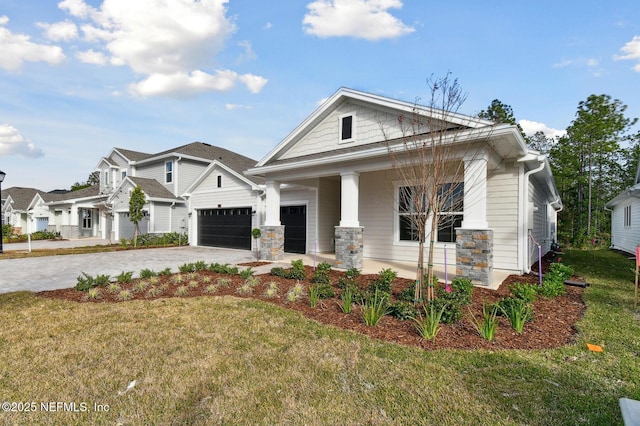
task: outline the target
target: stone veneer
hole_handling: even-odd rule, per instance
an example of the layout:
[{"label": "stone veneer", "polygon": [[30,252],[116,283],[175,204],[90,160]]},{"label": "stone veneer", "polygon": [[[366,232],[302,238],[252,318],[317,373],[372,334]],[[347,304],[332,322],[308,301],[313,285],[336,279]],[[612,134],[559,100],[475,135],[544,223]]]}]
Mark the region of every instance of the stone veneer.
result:
[{"label": "stone veneer", "polygon": [[474,284],[479,284],[487,286],[492,284],[493,274],[493,230],[488,230],[456,229],[456,275],[471,279]]},{"label": "stone veneer", "polygon": [[273,261],[282,260],[284,257],[284,228],[283,224],[278,226],[264,226],[260,227],[261,231],[260,246],[260,258],[269,261]]},{"label": "stone veneer", "polygon": [[336,267],[342,269],[347,269],[356,268],[362,271],[363,265],[363,227],[347,227],[335,226],[335,251]]}]

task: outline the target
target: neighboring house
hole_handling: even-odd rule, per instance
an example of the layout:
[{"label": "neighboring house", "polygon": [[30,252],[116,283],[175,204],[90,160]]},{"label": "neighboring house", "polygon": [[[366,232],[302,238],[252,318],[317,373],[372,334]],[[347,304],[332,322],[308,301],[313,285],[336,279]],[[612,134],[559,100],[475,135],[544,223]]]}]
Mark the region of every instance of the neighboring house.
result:
[{"label": "neighboring house", "polygon": [[[426,115],[439,113],[416,105],[342,87],[245,174],[265,179],[264,217],[261,247],[262,257],[269,260],[281,259],[291,240],[302,241],[306,252],[335,252],[337,265],[344,268],[361,267],[363,258],[397,261],[416,261],[418,247],[401,216],[399,201],[403,183],[394,169],[388,150],[403,143],[400,119],[416,112]],[[473,117],[452,113],[450,123],[443,123],[458,134],[454,142],[475,146],[478,155],[467,159],[463,150],[450,160],[452,165],[464,165],[463,211],[446,213],[459,216],[454,229],[441,230],[436,237],[435,263],[443,265],[445,244],[451,260],[456,259],[457,272],[485,284],[491,283],[494,268],[520,273],[528,272],[538,255],[533,239],[541,245],[543,255],[556,239],[556,213],[562,206],[546,157],[528,149],[525,141],[516,126],[499,125]],[[428,142],[429,134],[415,135]]]},{"label": "neighboring house", "polygon": [[636,247],[640,245],[640,161],[639,161],[634,185],[626,189],[604,206],[612,211],[611,220],[611,248],[624,251],[630,253],[635,253]]},{"label": "neighboring house", "polygon": [[[35,215],[30,213],[30,206],[34,198],[42,196],[46,194],[45,192],[32,188],[14,187],[2,190],[2,199],[5,201],[2,207],[3,223],[11,225],[16,233],[21,234],[26,234],[40,229],[39,226],[48,221],[49,215],[40,211]],[[44,229],[48,229],[45,224]]]},{"label": "neighboring house", "polygon": [[[208,216],[238,216],[247,213],[249,207],[249,218],[257,210],[256,201],[259,191],[257,186],[260,179],[250,179],[242,176],[242,171],[255,165],[256,161],[222,148],[199,142],[195,142],[153,154],[148,154],[115,147],[108,157],[102,158],[96,168],[100,173],[100,193],[106,195],[104,206],[110,214],[100,217],[100,229],[102,238],[132,238],[133,226],[129,219],[129,198],[134,187],[139,185],[146,197],[145,217],[140,225],[143,233],[167,233],[171,232],[188,233],[191,244],[225,247],[247,248],[242,244],[228,240],[225,234],[229,233],[232,225],[226,224],[221,229],[220,222],[209,223]],[[243,198],[242,190],[228,198],[227,194],[234,192],[232,184],[237,179],[255,192],[249,205]],[[234,229],[231,234],[242,234],[244,230]],[[196,199],[192,204],[190,197]],[[208,183],[208,178],[215,180]]]},{"label": "neighboring house", "polygon": [[49,230],[55,231],[59,232],[62,238],[72,239],[88,237],[99,237],[100,206],[106,201],[107,196],[100,193],[100,189],[98,185],[94,185],[86,188],[61,194],[42,194],[42,201],[38,200],[34,200],[32,204],[32,209],[48,208],[49,212]]}]

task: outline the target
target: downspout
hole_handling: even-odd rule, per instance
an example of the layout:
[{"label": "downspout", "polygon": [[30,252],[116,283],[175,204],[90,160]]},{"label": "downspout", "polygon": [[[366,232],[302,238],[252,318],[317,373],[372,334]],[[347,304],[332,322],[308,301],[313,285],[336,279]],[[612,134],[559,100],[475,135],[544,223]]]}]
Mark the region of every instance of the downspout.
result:
[{"label": "downspout", "polygon": [[[530,273],[531,271],[529,261],[528,239],[529,229],[528,219],[529,215],[529,179],[532,174],[535,174],[543,170],[545,166],[545,162],[546,156],[540,155],[535,159],[541,164],[536,168],[525,172],[523,182],[524,180],[523,197],[523,222],[525,226],[524,233],[521,237],[523,244],[527,246],[526,250],[523,249],[521,253],[524,257],[523,268],[525,273]],[[523,157],[521,160],[526,161]]]}]

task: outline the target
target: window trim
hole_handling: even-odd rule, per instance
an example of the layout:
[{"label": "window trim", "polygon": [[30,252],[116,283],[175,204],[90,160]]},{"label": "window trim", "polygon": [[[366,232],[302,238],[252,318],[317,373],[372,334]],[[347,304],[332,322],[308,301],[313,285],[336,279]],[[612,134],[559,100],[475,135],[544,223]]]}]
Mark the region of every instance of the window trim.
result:
[{"label": "window trim", "polygon": [[624,228],[631,228],[632,219],[631,214],[631,204],[628,205],[624,207],[624,211],[623,224]]},{"label": "window trim", "polygon": [[[353,142],[356,140],[356,112],[348,112],[338,116],[339,126],[338,139],[338,143],[341,144]],[[343,139],[343,125],[344,119],[350,117],[351,117],[351,137],[349,138]]]},{"label": "window trim", "polygon": [[[400,239],[401,232],[400,225],[400,217],[403,216],[400,211],[400,188],[410,186],[416,186],[399,181],[394,181],[394,190],[393,233],[393,245],[401,245],[416,246],[420,243],[416,240],[404,240]],[[462,211],[448,212],[439,212],[439,216],[449,216],[453,215],[460,216],[461,220],[464,220],[464,181],[457,182],[462,185],[462,191],[463,200]],[[453,240],[454,241],[439,241],[439,235],[436,235],[435,241],[436,245],[450,244],[455,243],[455,234]],[[432,213],[426,219],[426,229],[430,231],[432,218]],[[452,178],[444,180],[443,184],[450,184],[456,181]]]},{"label": "window trim", "polygon": [[165,182],[167,184],[173,183],[173,171],[174,169],[173,164],[173,160],[168,160],[170,161],[165,161],[165,166],[164,170]]}]

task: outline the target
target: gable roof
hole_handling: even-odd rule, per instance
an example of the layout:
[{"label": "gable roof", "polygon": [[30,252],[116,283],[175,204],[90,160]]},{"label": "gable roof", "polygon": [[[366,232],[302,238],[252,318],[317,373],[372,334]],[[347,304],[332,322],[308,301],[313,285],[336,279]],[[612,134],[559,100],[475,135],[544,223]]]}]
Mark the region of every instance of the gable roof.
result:
[{"label": "gable roof", "polygon": [[47,203],[52,205],[57,204],[61,204],[83,200],[90,199],[98,199],[101,197],[106,198],[106,196],[100,193],[100,189],[99,185],[94,185],[89,187],[74,191],[62,194],[56,194],[48,193],[41,195]]},{"label": "gable roof", "polygon": [[142,190],[149,199],[179,200],[182,201],[182,198],[177,197],[156,180],[154,179],[135,177],[127,177],[123,183],[129,180],[135,186],[140,186]]},{"label": "gable roof", "polygon": [[[131,161],[141,161],[153,155],[151,154],[120,148],[114,148],[113,150],[120,154],[125,158]],[[112,152],[109,157],[110,159],[114,153]]]},{"label": "gable roof", "polygon": [[11,205],[12,209],[19,211],[26,211],[31,203],[34,197],[38,194],[46,194],[46,193],[37,189],[33,188],[16,187],[13,187],[2,190],[2,193],[0,197],[4,200],[11,198]]},{"label": "gable roof", "polygon": [[364,104],[384,110],[392,111],[400,115],[419,114],[426,117],[430,117],[451,123],[452,127],[473,129],[493,126],[493,122],[475,117],[452,112],[446,112],[429,107],[419,105],[414,102],[407,102],[348,88],[342,87],[322,104],[262,159],[257,163],[256,168],[273,163],[280,153],[284,152],[293,145],[308,131],[330,115],[338,106],[347,101]]}]

